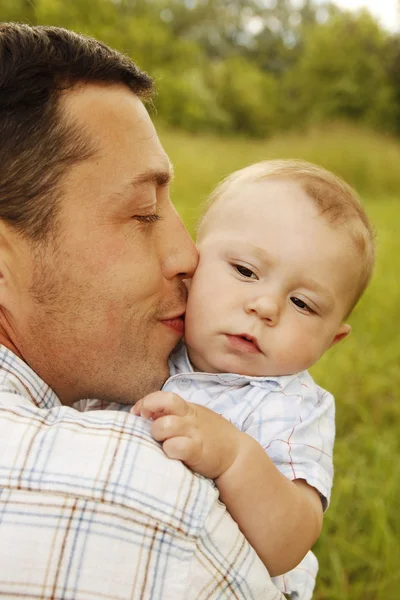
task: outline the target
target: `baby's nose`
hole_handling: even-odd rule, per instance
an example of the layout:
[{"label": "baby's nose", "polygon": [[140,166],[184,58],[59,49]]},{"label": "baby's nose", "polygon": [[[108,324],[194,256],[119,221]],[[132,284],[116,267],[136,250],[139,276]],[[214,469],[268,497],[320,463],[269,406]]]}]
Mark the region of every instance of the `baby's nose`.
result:
[{"label": "baby's nose", "polygon": [[247,313],[256,313],[259,318],[264,320],[271,326],[277,323],[279,316],[280,310],[279,303],[276,299],[271,296],[258,296],[254,297],[247,301],[246,310]]}]

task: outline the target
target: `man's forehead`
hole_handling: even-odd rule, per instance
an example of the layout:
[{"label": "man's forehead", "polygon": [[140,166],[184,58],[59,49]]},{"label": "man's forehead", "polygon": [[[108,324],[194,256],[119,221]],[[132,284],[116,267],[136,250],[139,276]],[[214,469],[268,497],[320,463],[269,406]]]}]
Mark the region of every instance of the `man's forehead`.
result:
[{"label": "man's forehead", "polygon": [[110,85],[91,83],[77,86],[65,92],[61,97],[60,104],[62,111],[66,114],[66,118],[81,127],[97,142],[100,147],[105,143],[121,144],[121,140],[141,146],[145,145],[160,146],[157,134],[146,109],[140,98],[124,85],[108,84]]},{"label": "man's forehead", "polygon": [[86,82],[82,81],[64,89],[61,95],[62,102],[67,103],[85,104],[94,102],[107,104],[118,96],[125,99],[140,105],[144,106],[142,100],[131,90],[125,85],[121,83],[94,82]]},{"label": "man's forehead", "polygon": [[[139,98],[125,86],[113,85],[87,84],[71,90],[64,95],[63,102],[65,111],[72,124],[78,125],[81,133],[95,150],[91,157],[98,163],[104,176],[119,179],[117,184],[119,188],[114,190],[117,194],[123,187],[150,185],[164,185],[172,178],[173,168],[161,144],[154,127],[145,107]],[[112,173],[108,173],[110,167]]]}]

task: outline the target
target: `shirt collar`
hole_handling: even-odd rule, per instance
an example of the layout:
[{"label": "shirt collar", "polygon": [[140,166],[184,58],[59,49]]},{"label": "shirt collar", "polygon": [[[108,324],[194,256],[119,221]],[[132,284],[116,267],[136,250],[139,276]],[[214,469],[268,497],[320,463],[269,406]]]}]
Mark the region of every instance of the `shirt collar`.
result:
[{"label": "shirt collar", "polygon": [[233,384],[238,385],[250,384],[262,387],[266,385],[271,386],[281,391],[289,385],[299,374],[286,375],[280,376],[265,376],[261,377],[244,375],[233,373],[207,373],[195,371],[188,356],[186,344],[181,343],[174,352],[173,355],[178,354],[181,361],[180,366],[186,369],[189,374],[191,374],[193,378],[204,379],[205,375],[207,379],[216,379],[219,383],[229,385]]},{"label": "shirt collar", "polygon": [[62,406],[61,402],[52,389],[21,359],[10,350],[4,346],[0,344],[0,389],[3,391],[20,394],[28,399],[39,408],[46,409]]}]

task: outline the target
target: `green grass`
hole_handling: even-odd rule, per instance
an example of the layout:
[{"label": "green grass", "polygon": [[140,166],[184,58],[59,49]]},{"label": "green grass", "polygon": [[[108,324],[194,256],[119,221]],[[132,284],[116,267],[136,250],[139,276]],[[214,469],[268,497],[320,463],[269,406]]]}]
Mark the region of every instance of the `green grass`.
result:
[{"label": "green grass", "polygon": [[316,598],[337,600],[356,599],[394,600],[400,598],[400,519],[396,508],[400,493],[400,341],[397,316],[400,305],[400,285],[398,274],[400,263],[400,239],[396,232],[400,217],[400,201],[388,198],[368,203],[368,211],[378,233],[378,260],[374,279],[351,318],[353,332],[350,338],[326,354],[313,371],[314,378],[334,393],[337,401],[337,437],[335,451],[335,481],[331,507],[326,516],[323,534],[316,548],[322,566]]},{"label": "green grass", "polygon": [[376,272],[372,284],[351,317],[353,333],[346,341],[331,350],[311,371],[320,384],[334,393],[337,404],[337,436],[335,450],[335,480],[331,505],[326,515],[323,533],[315,548],[320,562],[320,573],[314,598],[320,600],[397,600],[400,596],[400,518],[396,507],[400,497],[400,329],[397,316],[400,309],[400,237],[396,231],[400,224],[400,145],[391,139],[341,126],[333,128],[277,138],[264,142],[233,138],[225,139],[210,136],[196,137],[178,132],[161,130],[161,139],[175,165],[176,179],[172,191],[174,201],[191,232],[201,211],[201,205],[214,185],[229,172],[257,160],[276,157],[298,157],[318,162],[340,174],[357,187],[364,198],[369,215],[376,228],[378,253]]}]

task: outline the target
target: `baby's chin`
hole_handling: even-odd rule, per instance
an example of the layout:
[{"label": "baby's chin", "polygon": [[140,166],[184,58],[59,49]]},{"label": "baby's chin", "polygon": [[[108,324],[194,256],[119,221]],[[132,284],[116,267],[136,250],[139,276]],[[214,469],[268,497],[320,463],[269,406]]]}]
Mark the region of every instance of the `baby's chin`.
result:
[{"label": "baby's chin", "polygon": [[275,368],[275,365],[265,364],[267,365],[253,366],[236,359],[231,359],[225,355],[224,356],[216,357],[212,360],[205,354],[203,355],[192,352],[188,349],[188,356],[194,371],[198,372],[215,373],[226,373],[239,375],[249,377],[275,377],[294,374],[299,371],[291,371],[283,365]]}]

